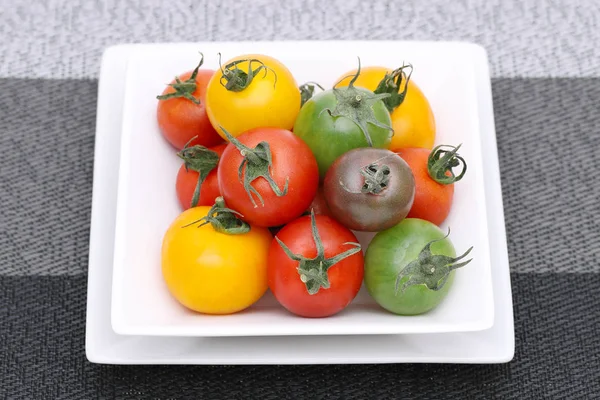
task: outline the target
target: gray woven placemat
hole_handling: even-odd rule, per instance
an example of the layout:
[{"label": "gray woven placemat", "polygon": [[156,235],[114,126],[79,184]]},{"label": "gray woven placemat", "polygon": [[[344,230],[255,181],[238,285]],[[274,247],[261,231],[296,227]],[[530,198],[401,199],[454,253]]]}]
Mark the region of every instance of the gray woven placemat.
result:
[{"label": "gray woven placemat", "polygon": [[[600,391],[600,230],[596,222],[600,212],[600,188],[595,177],[600,167],[600,55],[595,45],[600,39],[600,9],[597,1],[559,2],[443,1],[412,3],[386,1],[282,2],[259,0],[250,4],[219,1],[174,2],[162,6],[158,2],[0,1],[0,337],[0,399],[168,398],[197,397],[216,398],[325,398],[376,397],[438,398],[446,395],[462,398],[598,398]],[[102,48],[120,42],[247,39],[458,39],[479,42],[488,48],[493,76],[493,92],[515,307],[516,353],[513,363],[493,366],[427,365],[211,367],[120,367],[91,365],[84,355],[86,280],[98,67]]]}]

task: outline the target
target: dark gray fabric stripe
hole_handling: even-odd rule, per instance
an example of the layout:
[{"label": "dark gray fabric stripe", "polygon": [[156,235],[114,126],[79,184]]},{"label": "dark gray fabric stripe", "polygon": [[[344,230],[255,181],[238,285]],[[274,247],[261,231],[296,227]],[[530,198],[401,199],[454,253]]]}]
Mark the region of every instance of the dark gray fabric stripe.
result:
[{"label": "dark gray fabric stripe", "polygon": [[0,159],[0,274],[82,274],[87,268],[89,225],[91,205],[97,89],[97,80],[48,80],[0,79],[0,148],[2,152]]},{"label": "dark gray fabric stripe", "polygon": [[494,365],[388,365],[310,366],[167,367],[101,366],[87,363],[84,352],[86,279],[85,275],[45,277],[0,277],[0,376],[0,399],[40,399],[145,398],[162,399],[185,398],[262,398],[266,399],[297,398],[329,399],[342,398],[541,398],[563,399],[594,398],[600,391],[600,312],[600,296],[594,295],[600,285],[600,274],[536,273],[512,274],[515,307],[516,345],[515,359],[510,364]]},{"label": "dark gray fabric stripe", "polygon": [[[600,213],[600,186],[595,183],[594,173],[600,169],[600,115],[597,111],[597,102],[600,97],[600,78],[575,79],[493,79],[493,92],[511,268],[517,272],[535,271],[599,272],[600,232],[595,219]],[[80,274],[86,272],[90,213],[97,82],[92,80],[54,80],[0,79],[0,228],[0,275]]]},{"label": "dark gray fabric stripe", "polygon": [[600,79],[501,79],[492,81],[497,137],[511,270],[519,272],[600,272],[600,226],[597,219],[600,215],[600,186],[595,175],[600,169],[600,114],[597,109],[600,98]]}]

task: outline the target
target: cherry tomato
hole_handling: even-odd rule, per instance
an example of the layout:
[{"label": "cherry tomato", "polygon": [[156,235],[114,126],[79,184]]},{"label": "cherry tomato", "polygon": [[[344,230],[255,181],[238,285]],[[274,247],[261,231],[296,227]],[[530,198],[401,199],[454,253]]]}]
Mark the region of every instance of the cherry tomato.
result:
[{"label": "cherry tomato", "polygon": [[386,310],[401,315],[415,315],[425,313],[440,304],[451,288],[457,268],[463,267],[472,260],[463,260],[472,249],[457,257],[452,243],[440,228],[427,221],[413,218],[408,218],[391,228],[380,232],[375,235],[368,247],[365,258],[365,286],[375,301]]},{"label": "cherry tomato", "polygon": [[[398,150],[397,154],[404,159],[411,169],[415,180],[415,197],[411,208],[408,214],[408,218],[421,218],[440,226],[450,213],[454,191],[454,183],[462,178],[466,170],[466,162],[457,153],[459,147],[448,146],[453,150],[443,150],[440,145],[432,151],[420,148],[409,148]],[[459,165],[461,162],[463,166],[461,173],[457,176],[452,172],[452,168]]]},{"label": "cherry tomato", "polygon": [[292,74],[282,63],[271,57],[264,55],[251,54],[236,57],[228,61],[214,75],[208,84],[206,97],[208,115],[212,124],[222,137],[227,138],[219,128],[223,126],[234,138],[250,129],[262,127],[274,127],[290,130],[293,126],[300,107],[301,100],[300,91]]},{"label": "cherry tomato", "polygon": [[174,298],[186,307],[198,312],[209,314],[228,314],[237,312],[251,306],[264,294],[267,288],[267,264],[268,252],[272,236],[268,230],[243,223],[227,210],[220,197],[212,208],[202,206],[189,209],[180,214],[169,227],[164,237],[162,247],[162,272],[167,287]]},{"label": "cherry tomato", "polygon": [[178,150],[183,149],[186,144],[192,145],[202,145],[210,148],[224,141],[212,126],[206,112],[206,91],[209,80],[214,75],[214,71],[205,69],[199,69],[202,64],[202,59],[194,71],[184,73],[171,82],[158,98],[157,119],[160,130],[164,137]]},{"label": "cherry tomato", "polygon": [[353,230],[374,232],[386,229],[395,225],[407,216],[413,202],[415,191],[414,179],[409,166],[400,156],[386,149],[366,148],[360,148],[349,151],[337,159],[329,169],[326,175],[323,187],[326,200],[333,216],[346,227]]},{"label": "cherry tomato", "polygon": [[[181,206],[184,210],[196,206],[212,206],[216,198],[220,196],[220,192],[217,173],[218,161],[227,145],[223,144],[208,149],[204,148],[198,149],[199,145],[186,148],[177,154],[185,161],[178,171],[176,181],[176,193]],[[207,155],[207,151],[215,153]]]},{"label": "cherry tomato", "polygon": [[363,266],[364,260],[360,245],[352,232],[330,217],[312,214],[309,216],[304,216],[288,224],[278,232],[269,249],[268,266],[268,284],[276,299],[290,312],[305,317],[326,317],[338,313],[350,304],[360,289],[363,277]]},{"label": "cherry tomato", "polygon": [[243,215],[243,219],[254,225],[265,227],[272,227],[282,225],[300,216],[307,208],[316,194],[319,179],[317,163],[308,146],[290,131],[276,128],[259,128],[248,131],[237,138],[229,135],[231,142],[223,153],[218,171],[220,190],[228,205]]},{"label": "cherry tomato", "polygon": [[[400,83],[399,87],[394,88],[396,94],[401,94],[406,87],[405,96],[399,97],[400,105],[389,104],[395,100],[395,96],[384,100],[391,114],[391,122],[394,133],[388,148],[395,150],[406,147],[420,147],[429,149],[433,147],[436,135],[436,127],[434,115],[428,100],[416,83],[412,79],[408,79],[408,86],[406,86],[407,76],[403,71],[408,65],[393,71],[384,67],[373,66],[363,68],[355,84],[370,90],[378,94],[378,86],[387,73],[394,83]],[[350,71],[338,79],[339,83],[337,87],[347,86],[356,71]],[[389,90],[382,89],[383,93]]]}]

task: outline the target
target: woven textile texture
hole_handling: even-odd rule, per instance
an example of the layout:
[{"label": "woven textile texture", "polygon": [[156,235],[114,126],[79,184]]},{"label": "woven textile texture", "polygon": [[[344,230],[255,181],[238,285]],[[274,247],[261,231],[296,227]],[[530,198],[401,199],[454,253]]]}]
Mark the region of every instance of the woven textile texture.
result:
[{"label": "woven textile texture", "polygon": [[[600,1],[528,1],[472,0],[412,2],[352,0],[333,0],[328,2],[259,0],[250,3],[202,0],[177,2],[143,1],[0,0],[0,399],[62,399],[285,398],[343,399],[350,398],[513,398],[600,399],[600,231],[596,221],[600,215],[600,188],[595,177],[600,168],[600,57]],[[86,288],[99,60],[105,46],[125,42],[240,40],[250,39],[393,39],[467,40],[485,45],[489,54],[515,313],[516,359],[505,365],[358,365],[350,366],[124,367],[92,365],[84,357]]]}]

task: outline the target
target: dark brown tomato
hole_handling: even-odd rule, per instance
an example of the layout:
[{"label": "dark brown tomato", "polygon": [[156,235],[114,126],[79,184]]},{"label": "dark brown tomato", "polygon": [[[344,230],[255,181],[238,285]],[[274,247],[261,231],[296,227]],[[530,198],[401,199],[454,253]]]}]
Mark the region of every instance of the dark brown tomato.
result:
[{"label": "dark brown tomato", "polygon": [[360,231],[376,232],[392,227],[405,218],[411,208],[415,194],[415,182],[410,168],[406,162],[396,154],[386,149],[368,148],[358,148],[345,153],[334,162],[327,172],[324,183],[324,194],[332,214],[337,220],[350,229]]}]

